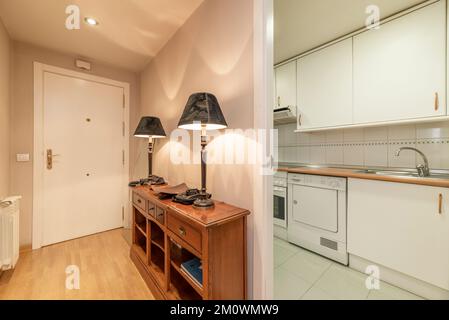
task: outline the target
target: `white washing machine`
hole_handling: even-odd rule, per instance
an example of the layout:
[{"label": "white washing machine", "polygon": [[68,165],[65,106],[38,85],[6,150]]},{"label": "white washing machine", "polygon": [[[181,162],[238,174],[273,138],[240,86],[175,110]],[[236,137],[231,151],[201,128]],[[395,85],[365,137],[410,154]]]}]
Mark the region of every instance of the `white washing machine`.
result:
[{"label": "white washing machine", "polygon": [[345,178],[298,174],[288,174],[288,241],[327,257],[348,266],[347,239],[347,179]]}]

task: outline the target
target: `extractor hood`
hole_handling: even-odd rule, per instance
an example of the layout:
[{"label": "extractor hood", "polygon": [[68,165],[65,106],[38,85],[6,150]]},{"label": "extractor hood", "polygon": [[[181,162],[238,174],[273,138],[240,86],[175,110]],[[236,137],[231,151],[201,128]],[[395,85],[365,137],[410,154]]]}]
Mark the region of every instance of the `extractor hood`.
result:
[{"label": "extractor hood", "polygon": [[288,106],[290,107],[279,108],[274,110],[274,124],[282,124],[295,123],[297,120],[297,109],[295,105],[294,107]]}]

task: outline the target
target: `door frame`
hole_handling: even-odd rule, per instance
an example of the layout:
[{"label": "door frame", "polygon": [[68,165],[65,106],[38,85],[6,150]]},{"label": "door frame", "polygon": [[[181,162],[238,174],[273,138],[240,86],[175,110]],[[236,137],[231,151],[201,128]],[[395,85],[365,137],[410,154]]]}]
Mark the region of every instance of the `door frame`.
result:
[{"label": "door frame", "polygon": [[[254,166],[253,175],[253,213],[250,217],[253,223],[253,229],[249,231],[252,236],[248,245],[253,253],[248,268],[248,273],[253,276],[248,280],[253,282],[248,285],[252,288],[252,298],[258,300],[271,300],[273,296],[274,285],[273,248],[274,223],[273,212],[273,175],[260,175],[261,165]],[[254,129],[273,130],[273,108],[272,104],[274,100],[273,92],[274,72],[274,0],[269,0],[253,1],[253,26],[254,30],[253,39],[253,54],[254,66],[253,70],[254,88]],[[261,147],[264,151],[271,150],[268,143]]]},{"label": "door frame", "polygon": [[[124,92],[124,116],[125,128],[123,146],[124,150],[125,162],[123,169],[123,175],[124,181],[129,181],[129,129],[130,107],[130,85],[127,83],[105,78],[76,71],[44,64],[38,62],[34,62],[34,133],[33,164],[33,187],[32,248],[34,250],[42,247],[42,243],[43,221],[44,217],[43,210],[43,175],[45,170],[44,139],[44,115],[43,104],[44,74],[47,72],[64,76],[95,82],[102,84],[123,88]],[[128,189],[124,183],[122,203],[126,216],[129,211],[129,194]]]}]

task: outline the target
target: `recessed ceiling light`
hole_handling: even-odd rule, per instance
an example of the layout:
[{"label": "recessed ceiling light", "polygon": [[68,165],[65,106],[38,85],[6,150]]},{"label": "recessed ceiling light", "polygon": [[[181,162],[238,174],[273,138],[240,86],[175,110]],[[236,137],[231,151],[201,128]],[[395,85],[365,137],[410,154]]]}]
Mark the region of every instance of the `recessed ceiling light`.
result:
[{"label": "recessed ceiling light", "polygon": [[89,17],[87,17],[84,19],[86,23],[92,26],[95,26],[99,24],[97,20],[93,18]]}]

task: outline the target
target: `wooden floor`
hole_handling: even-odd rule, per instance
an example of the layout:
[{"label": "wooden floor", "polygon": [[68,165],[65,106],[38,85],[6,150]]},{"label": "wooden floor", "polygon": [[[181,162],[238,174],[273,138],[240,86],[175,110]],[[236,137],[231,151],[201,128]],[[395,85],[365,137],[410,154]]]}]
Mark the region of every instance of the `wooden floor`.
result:
[{"label": "wooden floor", "polygon": [[[143,300],[154,299],[152,295],[129,257],[129,246],[125,240],[120,229],[58,244],[22,254],[16,267],[9,279],[9,274],[3,274],[0,280],[0,300],[22,299],[41,300],[47,299],[54,300],[66,299],[84,300],[88,299],[97,300],[109,299],[116,300]],[[67,290],[65,269],[70,265],[77,265],[80,269],[80,290]]]}]

